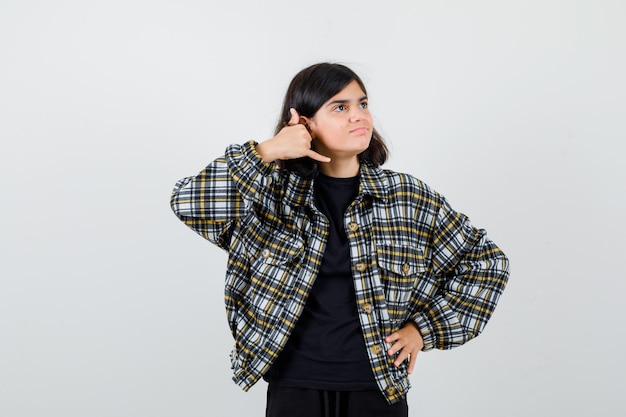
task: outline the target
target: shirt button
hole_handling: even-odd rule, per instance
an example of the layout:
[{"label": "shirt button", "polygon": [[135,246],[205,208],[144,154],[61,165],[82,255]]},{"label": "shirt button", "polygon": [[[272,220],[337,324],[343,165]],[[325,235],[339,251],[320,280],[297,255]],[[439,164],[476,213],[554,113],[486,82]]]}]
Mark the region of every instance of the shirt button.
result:
[{"label": "shirt button", "polygon": [[263,249],[261,253],[262,257],[267,259],[268,258],[269,258],[271,253],[269,249],[265,248],[267,249]]},{"label": "shirt button", "polygon": [[393,386],[389,386],[385,389],[385,393],[388,395],[386,396],[393,396],[397,393],[397,389]]},{"label": "shirt button", "polygon": [[371,351],[376,355],[380,354],[382,352],[382,348],[379,344],[372,346]]},{"label": "shirt button", "polygon": [[407,262],[402,265],[402,271],[406,276],[410,271],[410,264]]},{"label": "shirt button", "polygon": [[362,304],[361,308],[364,313],[369,314],[372,312],[372,305],[368,303],[363,303],[365,304]]},{"label": "shirt button", "polygon": [[348,228],[351,232],[355,232],[357,231],[359,227],[357,223],[353,222],[351,222],[348,224]]},{"label": "shirt button", "polygon": [[356,270],[360,272],[364,272],[367,268],[367,267],[365,263],[360,262],[356,264],[355,265]]}]

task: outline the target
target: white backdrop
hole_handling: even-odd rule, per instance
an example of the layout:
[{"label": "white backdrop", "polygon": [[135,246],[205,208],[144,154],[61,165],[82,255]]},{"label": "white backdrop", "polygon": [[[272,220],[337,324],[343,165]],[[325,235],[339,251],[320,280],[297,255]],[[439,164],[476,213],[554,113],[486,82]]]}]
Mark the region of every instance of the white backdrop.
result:
[{"label": "white backdrop", "polygon": [[392,157],[386,167],[414,174],[448,197],[454,206],[484,228],[511,258],[512,279],[484,335],[457,350],[421,353],[409,397],[411,416],[624,416],[626,408],[621,397],[625,385],[624,278],[626,175],[623,163],[626,107],[626,3],[620,0],[442,1],[385,1],[335,2],[156,0],[56,1],[0,1],[1,272],[0,303],[0,417],[201,416],[263,416],[265,383],[245,394],[231,382],[228,355],[231,345],[222,302],[225,254],[188,230],[169,212],[169,194],[176,180],[200,170],[230,143],[270,137],[288,80],[301,68],[324,59],[353,66],[367,84],[376,124],[391,145]]}]

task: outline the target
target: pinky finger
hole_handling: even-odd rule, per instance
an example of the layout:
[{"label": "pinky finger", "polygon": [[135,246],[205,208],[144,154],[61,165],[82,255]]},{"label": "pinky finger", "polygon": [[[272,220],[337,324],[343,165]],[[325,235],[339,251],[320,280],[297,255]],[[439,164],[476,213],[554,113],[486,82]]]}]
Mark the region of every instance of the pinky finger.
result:
[{"label": "pinky finger", "polygon": [[307,155],[308,156],[311,158],[320,162],[330,162],[331,159],[329,157],[325,156],[324,156],[316,152],[311,150]]},{"label": "pinky finger", "polygon": [[410,376],[413,372],[416,362],[417,354],[411,353],[409,359],[408,373]]}]

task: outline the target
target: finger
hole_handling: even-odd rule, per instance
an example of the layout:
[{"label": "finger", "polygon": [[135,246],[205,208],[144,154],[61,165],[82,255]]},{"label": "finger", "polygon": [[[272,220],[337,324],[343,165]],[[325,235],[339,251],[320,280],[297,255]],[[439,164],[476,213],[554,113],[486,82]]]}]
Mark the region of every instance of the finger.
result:
[{"label": "finger", "polygon": [[394,342],[400,338],[400,335],[396,332],[393,333],[385,338],[385,341],[388,343]]},{"label": "finger", "polygon": [[403,341],[399,340],[394,343],[393,344],[388,351],[388,355],[391,356],[399,352],[404,348],[405,344]]},{"label": "finger", "polygon": [[402,349],[398,354],[398,355],[394,363],[395,366],[398,367],[409,357],[407,350],[408,349]]},{"label": "finger", "polygon": [[331,159],[328,157],[320,154],[312,150],[310,150],[307,154],[307,156],[311,158],[320,162],[330,162]]},{"label": "finger", "polygon": [[410,354],[410,359],[408,369],[408,373],[409,375],[412,374],[414,369],[417,357],[417,351],[415,351]]},{"label": "finger", "polygon": [[299,124],[300,117],[295,108],[290,108],[290,111],[291,117],[288,123],[289,126],[291,126]]}]

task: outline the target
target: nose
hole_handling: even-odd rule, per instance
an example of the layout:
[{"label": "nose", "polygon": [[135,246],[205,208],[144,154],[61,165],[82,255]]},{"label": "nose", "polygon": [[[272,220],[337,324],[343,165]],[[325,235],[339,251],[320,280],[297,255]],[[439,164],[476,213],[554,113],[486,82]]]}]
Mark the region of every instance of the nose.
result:
[{"label": "nose", "polygon": [[350,109],[349,118],[351,122],[357,122],[363,119],[366,110],[362,108],[359,106],[354,106]]}]

